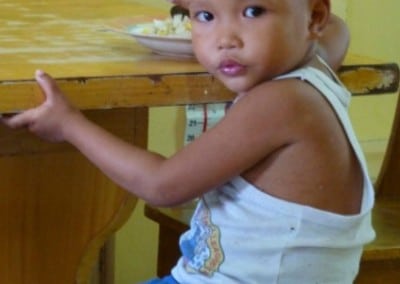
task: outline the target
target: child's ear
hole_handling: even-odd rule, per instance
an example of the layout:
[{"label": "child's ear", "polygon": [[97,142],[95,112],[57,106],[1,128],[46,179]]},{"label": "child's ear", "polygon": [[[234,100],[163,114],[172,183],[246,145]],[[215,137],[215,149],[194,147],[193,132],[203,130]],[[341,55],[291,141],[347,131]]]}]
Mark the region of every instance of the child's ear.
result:
[{"label": "child's ear", "polygon": [[317,39],[321,37],[323,30],[327,24],[329,20],[331,11],[330,8],[330,0],[310,0],[310,23],[309,25],[310,39]]}]

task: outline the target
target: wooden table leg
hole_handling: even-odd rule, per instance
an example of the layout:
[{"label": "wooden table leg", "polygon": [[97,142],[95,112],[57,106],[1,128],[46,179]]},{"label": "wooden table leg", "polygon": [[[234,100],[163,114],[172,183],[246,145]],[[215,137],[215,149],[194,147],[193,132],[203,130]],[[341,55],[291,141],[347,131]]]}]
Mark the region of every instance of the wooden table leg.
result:
[{"label": "wooden table leg", "polygon": [[[13,131],[0,125],[0,169],[1,177],[0,190],[0,273],[0,284],[21,284],[28,283],[53,284],[88,283],[94,264],[98,259],[100,249],[106,241],[129,217],[136,204],[136,198],[114,184],[86,159],[71,146],[63,143],[57,144],[45,143],[23,130]],[[147,109],[111,109],[85,112],[88,117],[121,138],[146,148],[147,130]]]}]

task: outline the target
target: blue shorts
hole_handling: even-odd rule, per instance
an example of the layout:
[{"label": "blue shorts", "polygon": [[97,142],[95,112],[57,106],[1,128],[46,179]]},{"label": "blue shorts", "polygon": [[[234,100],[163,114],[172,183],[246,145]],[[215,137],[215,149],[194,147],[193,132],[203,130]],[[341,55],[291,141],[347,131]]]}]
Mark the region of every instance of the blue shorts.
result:
[{"label": "blue shorts", "polygon": [[157,278],[150,280],[147,281],[142,283],[143,284],[180,284],[171,276],[167,276],[162,278]]}]

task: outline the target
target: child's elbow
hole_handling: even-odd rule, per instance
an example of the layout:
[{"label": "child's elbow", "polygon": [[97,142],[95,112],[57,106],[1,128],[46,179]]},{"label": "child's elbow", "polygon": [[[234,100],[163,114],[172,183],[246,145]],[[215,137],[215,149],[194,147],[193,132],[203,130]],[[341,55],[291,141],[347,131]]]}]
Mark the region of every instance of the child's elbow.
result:
[{"label": "child's elbow", "polygon": [[150,182],[145,183],[142,188],[142,193],[139,197],[151,206],[164,208],[173,207],[180,205],[189,201],[194,198],[187,192],[191,189],[182,189],[182,186],[172,182],[164,181],[156,177],[153,177]]}]

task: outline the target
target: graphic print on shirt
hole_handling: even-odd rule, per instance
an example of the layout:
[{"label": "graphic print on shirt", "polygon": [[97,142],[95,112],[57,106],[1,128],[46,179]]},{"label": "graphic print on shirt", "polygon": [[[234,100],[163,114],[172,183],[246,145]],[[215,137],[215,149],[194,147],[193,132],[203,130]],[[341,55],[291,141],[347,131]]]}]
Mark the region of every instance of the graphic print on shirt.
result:
[{"label": "graphic print on shirt", "polygon": [[191,225],[193,227],[183,237],[180,244],[183,255],[185,259],[185,269],[189,272],[199,272],[209,277],[211,277],[218,270],[224,259],[224,255],[221,247],[220,238],[220,230],[216,225],[212,223],[210,211],[204,200],[195,212],[192,220],[194,220]]}]

